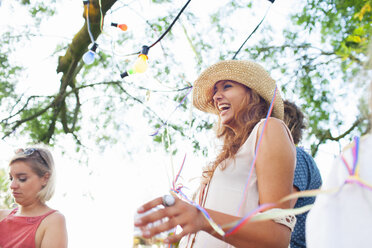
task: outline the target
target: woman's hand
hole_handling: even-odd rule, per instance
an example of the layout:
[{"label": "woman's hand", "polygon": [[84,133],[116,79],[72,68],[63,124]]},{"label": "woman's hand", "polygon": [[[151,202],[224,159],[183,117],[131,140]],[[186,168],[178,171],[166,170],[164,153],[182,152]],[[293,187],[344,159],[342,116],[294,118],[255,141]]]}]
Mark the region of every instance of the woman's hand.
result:
[{"label": "woman's hand", "polygon": [[[157,210],[140,218],[135,221],[135,226],[140,228],[142,231],[142,236],[145,238],[150,238],[160,233],[173,229],[179,225],[182,227],[182,231],[178,234],[170,236],[164,240],[164,243],[176,243],[184,236],[188,234],[203,230],[208,226],[208,223],[201,212],[194,206],[174,196],[175,198],[175,204],[171,206],[167,206]],[[137,211],[140,215],[160,205],[163,205],[162,197],[159,197],[141,206]],[[152,225],[150,228],[146,225],[156,223],[157,221],[162,223],[158,225]]]}]

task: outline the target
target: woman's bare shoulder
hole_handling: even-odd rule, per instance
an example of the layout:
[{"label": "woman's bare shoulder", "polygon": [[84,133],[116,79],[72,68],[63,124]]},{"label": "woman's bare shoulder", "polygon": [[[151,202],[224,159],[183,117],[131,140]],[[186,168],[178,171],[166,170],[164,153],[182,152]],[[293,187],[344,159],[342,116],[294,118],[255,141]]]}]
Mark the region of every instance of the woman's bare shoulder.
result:
[{"label": "woman's bare shoulder", "polygon": [[46,217],[45,220],[46,223],[44,223],[48,225],[63,224],[64,226],[65,221],[65,217],[61,212],[57,211],[55,211],[55,212]]},{"label": "woman's bare shoulder", "polygon": [[264,125],[266,125],[265,129],[270,129],[273,134],[278,134],[277,131],[279,131],[286,132],[286,128],[285,123],[281,120],[277,118],[273,117],[271,117],[266,120],[266,121],[261,122],[259,128],[259,133],[261,133],[264,127]]},{"label": "woman's bare shoulder", "polygon": [[[259,133],[260,135],[264,132],[262,139],[263,143],[262,145],[263,149],[267,149],[272,154],[276,153],[288,152],[292,153],[295,152],[295,146],[290,132],[283,121],[274,117],[270,117],[267,121],[265,131],[263,123],[260,127]],[[258,136],[257,139],[258,142]]]},{"label": "woman's bare shoulder", "polygon": [[39,230],[42,234],[43,233],[47,230],[51,231],[56,230],[62,230],[66,228],[66,221],[64,215],[58,211],[56,211],[46,217],[45,218],[41,223],[38,232]]},{"label": "woman's bare shoulder", "polygon": [[284,127],[285,125],[283,121],[275,117],[269,117],[267,121],[269,123],[272,125],[280,127]]},{"label": "woman's bare shoulder", "polygon": [[43,244],[42,247],[54,247],[63,248],[67,247],[67,234],[66,223],[65,218],[63,214],[57,211],[56,211],[46,217],[41,223],[35,235],[35,239],[38,244]]}]

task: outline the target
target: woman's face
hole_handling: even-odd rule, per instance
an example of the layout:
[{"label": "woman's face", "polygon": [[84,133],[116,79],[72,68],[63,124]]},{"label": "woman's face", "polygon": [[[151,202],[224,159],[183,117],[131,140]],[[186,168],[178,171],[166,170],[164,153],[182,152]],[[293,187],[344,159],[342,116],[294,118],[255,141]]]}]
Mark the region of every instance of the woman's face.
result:
[{"label": "woman's face", "polygon": [[216,108],[218,110],[221,122],[224,125],[228,125],[233,128],[234,124],[233,120],[236,113],[239,109],[241,104],[246,96],[247,97],[248,88],[242,84],[230,81],[220,81],[215,84],[214,89],[213,101]]},{"label": "woman's face", "polygon": [[32,170],[30,166],[27,162],[18,160],[14,162],[10,165],[10,170],[9,174],[11,182],[10,187],[14,198],[17,203],[23,206],[27,206],[39,202],[37,195],[40,190],[46,185],[47,181],[47,175],[40,177],[34,172]]}]

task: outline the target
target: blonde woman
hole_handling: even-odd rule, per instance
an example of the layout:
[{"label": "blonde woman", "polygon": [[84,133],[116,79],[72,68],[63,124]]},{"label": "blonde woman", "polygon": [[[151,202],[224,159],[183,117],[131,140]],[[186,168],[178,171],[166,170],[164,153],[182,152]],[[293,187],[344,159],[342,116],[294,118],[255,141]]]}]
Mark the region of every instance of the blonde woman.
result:
[{"label": "blonde woman", "polygon": [[46,201],[50,200],[54,193],[55,183],[55,173],[54,162],[51,154],[47,149],[41,148],[29,148],[25,149],[18,149],[9,164],[9,168],[10,188],[15,201],[20,206],[12,210],[0,210],[0,247],[5,248],[23,247],[32,248],[63,248],[67,247],[67,234],[65,220],[64,216],[59,212],[50,208],[46,205]]}]

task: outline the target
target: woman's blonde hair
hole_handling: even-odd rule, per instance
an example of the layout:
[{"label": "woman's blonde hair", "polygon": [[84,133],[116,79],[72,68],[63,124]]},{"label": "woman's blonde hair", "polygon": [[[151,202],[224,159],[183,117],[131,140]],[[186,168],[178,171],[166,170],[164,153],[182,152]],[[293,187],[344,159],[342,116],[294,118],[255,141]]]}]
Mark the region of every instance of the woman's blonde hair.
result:
[{"label": "woman's blonde hair", "polygon": [[49,177],[45,186],[39,191],[38,196],[39,200],[43,203],[51,199],[54,193],[55,189],[55,180],[56,182],[55,174],[55,170],[54,161],[51,152],[45,148],[40,148],[32,147],[25,149],[18,149],[15,155],[10,159],[9,165],[11,165],[17,161],[22,161],[29,165],[34,173],[36,173],[40,178],[44,176],[48,173]]},{"label": "woman's blonde hair", "polygon": [[212,176],[215,169],[219,166],[222,170],[226,168],[226,164],[222,162],[229,158],[234,158],[239,149],[247,139],[256,124],[262,119],[266,117],[270,104],[254,91],[246,86],[247,93],[234,116],[234,131],[230,126],[221,125],[221,121],[219,117],[216,133],[217,137],[223,139],[223,146],[215,161],[211,163],[206,167],[204,168],[203,173],[202,183],[207,184]]}]

